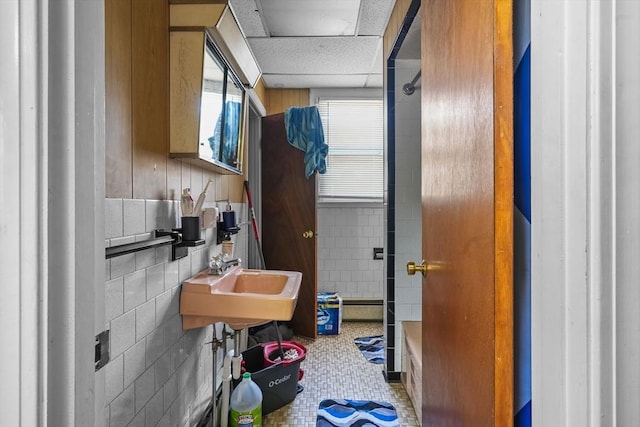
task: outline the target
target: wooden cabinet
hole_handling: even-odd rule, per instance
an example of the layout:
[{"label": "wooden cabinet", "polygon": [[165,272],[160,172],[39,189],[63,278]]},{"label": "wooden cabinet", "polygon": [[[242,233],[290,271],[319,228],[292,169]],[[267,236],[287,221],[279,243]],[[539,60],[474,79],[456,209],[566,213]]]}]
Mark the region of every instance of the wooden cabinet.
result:
[{"label": "wooden cabinet", "polygon": [[402,326],[403,335],[402,342],[402,366],[401,381],[405,388],[414,408],[417,417],[420,423],[422,423],[422,414],[421,410],[422,402],[422,321],[403,321]]},{"label": "wooden cabinet", "polygon": [[248,110],[247,88],[253,87],[260,76],[260,70],[229,6],[224,4],[181,4],[170,4],[170,74],[169,151],[171,157],[178,158],[221,174],[243,174],[244,152],[247,136]]}]

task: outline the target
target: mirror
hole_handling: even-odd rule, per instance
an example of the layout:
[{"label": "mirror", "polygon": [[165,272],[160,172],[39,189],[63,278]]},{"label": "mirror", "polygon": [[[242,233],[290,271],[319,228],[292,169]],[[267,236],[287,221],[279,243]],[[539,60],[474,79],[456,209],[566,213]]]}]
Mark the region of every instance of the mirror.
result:
[{"label": "mirror", "polygon": [[199,146],[199,158],[233,172],[242,173],[242,146],[245,110],[245,91],[243,86],[223,59],[208,35],[206,39],[203,70],[202,92],[200,110]]}]

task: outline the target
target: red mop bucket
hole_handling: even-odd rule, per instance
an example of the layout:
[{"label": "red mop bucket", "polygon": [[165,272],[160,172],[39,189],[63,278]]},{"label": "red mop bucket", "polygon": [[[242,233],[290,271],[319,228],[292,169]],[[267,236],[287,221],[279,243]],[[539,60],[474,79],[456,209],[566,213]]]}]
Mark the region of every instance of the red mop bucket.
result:
[{"label": "red mop bucket", "polygon": [[[307,350],[305,346],[300,343],[291,341],[281,341],[282,350],[285,354],[283,363],[285,366],[294,363],[299,363],[305,359]],[[268,342],[263,344],[264,360],[265,366],[270,366],[280,362],[280,350],[277,342]],[[302,379],[305,372],[301,369],[299,371],[298,380]]]}]

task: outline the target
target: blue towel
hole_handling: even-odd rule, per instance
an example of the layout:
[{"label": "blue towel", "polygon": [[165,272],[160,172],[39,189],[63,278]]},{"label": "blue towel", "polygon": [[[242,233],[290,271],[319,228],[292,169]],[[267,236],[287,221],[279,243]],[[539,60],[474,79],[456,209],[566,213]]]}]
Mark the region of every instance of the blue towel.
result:
[{"label": "blue towel", "polygon": [[[225,105],[224,117],[225,123],[223,140],[221,144],[222,124],[222,112],[218,117],[213,136],[208,138],[212,153],[212,159],[220,160],[224,163],[233,166],[237,166],[237,157],[239,138],[241,111],[242,104],[234,101],[227,101]],[[222,153],[219,151],[222,146]]]},{"label": "blue towel", "polygon": [[306,178],[310,177],[316,169],[321,174],[326,173],[326,157],[328,153],[328,146],[324,141],[324,134],[319,112],[316,106],[308,107],[290,107],[285,112],[285,125],[288,142],[295,147],[305,152],[304,160],[305,174]]}]

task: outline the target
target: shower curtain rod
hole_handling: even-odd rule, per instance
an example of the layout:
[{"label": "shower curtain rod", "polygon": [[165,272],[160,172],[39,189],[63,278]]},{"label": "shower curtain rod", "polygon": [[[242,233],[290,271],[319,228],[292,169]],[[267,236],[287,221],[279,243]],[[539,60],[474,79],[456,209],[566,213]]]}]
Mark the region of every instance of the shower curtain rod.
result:
[{"label": "shower curtain rod", "polygon": [[418,70],[418,71],[413,79],[410,83],[411,86],[414,86],[418,79],[420,78],[421,74],[421,70]]},{"label": "shower curtain rod", "polygon": [[418,71],[413,79],[410,83],[406,83],[402,88],[404,94],[407,95],[411,95],[414,93],[415,89],[415,83],[417,82],[421,75],[421,70],[418,70]]}]

